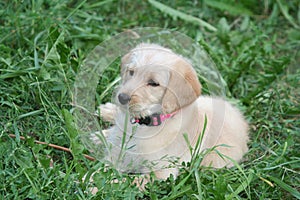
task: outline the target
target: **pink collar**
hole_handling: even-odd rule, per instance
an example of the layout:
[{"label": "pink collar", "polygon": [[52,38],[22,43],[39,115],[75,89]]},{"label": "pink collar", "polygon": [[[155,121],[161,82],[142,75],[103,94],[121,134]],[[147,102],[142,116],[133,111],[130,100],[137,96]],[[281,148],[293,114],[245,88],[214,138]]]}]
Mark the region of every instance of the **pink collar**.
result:
[{"label": "pink collar", "polygon": [[149,116],[147,116],[143,118],[133,118],[131,119],[131,123],[133,124],[137,123],[141,125],[144,124],[148,126],[158,126],[163,122],[168,119],[174,116],[178,111],[175,111],[175,112],[168,114],[158,114],[156,113]]}]

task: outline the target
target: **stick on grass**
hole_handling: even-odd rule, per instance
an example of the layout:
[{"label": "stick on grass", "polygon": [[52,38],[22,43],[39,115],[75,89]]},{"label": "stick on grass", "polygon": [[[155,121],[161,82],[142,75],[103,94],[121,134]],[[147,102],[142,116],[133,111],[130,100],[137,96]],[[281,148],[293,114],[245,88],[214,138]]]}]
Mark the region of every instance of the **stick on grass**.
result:
[{"label": "stick on grass", "polygon": [[[36,140],[35,139],[35,143],[39,144],[46,145],[55,149],[56,149],[67,152],[71,153],[71,150],[68,148],[53,144],[49,143],[51,144],[48,143]],[[85,158],[89,159],[87,160],[95,161],[95,158],[85,154],[83,154]],[[9,134],[9,137],[14,138],[16,138],[16,135],[12,134]],[[25,140],[25,137],[21,136],[20,137],[21,140]]]}]

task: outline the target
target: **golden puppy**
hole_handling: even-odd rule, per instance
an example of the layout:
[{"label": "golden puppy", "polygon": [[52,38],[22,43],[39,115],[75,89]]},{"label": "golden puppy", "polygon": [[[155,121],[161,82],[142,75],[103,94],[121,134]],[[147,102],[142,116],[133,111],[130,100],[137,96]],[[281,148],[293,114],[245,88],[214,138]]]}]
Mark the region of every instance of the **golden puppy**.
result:
[{"label": "golden puppy", "polygon": [[[200,147],[200,151],[215,147],[218,152],[214,151],[206,155],[202,161],[201,165],[216,167],[216,168],[233,166],[233,160],[238,162],[247,151],[248,132],[248,126],[241,113],[227,102],[219,98],[214,98],[207,96],[200,96],[201,88],[196,73],[190,63],[184,58],[167,49],[155,44],[140,44],[122,58],[121,73],[122,82],[118,91],[116,99],[116,104],[108,103],[100,106],[100,114],[103,119],[114,124],[110,129],[103,131],[109,145],[106,159],[116,166],[121,171],[131,173],[141,173],[146,174],[153,170],[157,178],[165,179],[172,173],[175,177],[178,173],[178,164],[191,161],[191,153],[189,147],[195,148],[198,139],[203,131],[204,132]],[[205,118],[207,118],[207,123],[205,129]],[[188,143],[184,137],[186,133]]]}]

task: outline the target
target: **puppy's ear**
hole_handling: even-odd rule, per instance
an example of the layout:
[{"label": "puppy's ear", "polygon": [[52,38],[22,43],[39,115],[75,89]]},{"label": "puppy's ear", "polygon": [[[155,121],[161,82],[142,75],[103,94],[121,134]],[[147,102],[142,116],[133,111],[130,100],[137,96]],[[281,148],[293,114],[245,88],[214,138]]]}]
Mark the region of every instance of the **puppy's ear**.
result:
[{"label": "puppy's ear", "polygon": [[197,77],[196,73],[192,67],[189,63],[182,59],[178,59],[175,63],[170,70],[170,77],[165,94],[162,100],[162,105],[164,113],[171,113],[183,107],[192,103],[197,99],[201,92],[201,85]]}]

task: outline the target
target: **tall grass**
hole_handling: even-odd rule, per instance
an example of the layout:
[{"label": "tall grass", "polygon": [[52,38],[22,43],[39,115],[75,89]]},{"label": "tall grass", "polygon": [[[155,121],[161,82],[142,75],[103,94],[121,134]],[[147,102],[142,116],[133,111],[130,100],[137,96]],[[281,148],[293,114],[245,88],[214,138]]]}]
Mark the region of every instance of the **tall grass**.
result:
[{"label": "tall grass", "polygon": [[[232,0],[196,1],[115,1],[109,0],[99,1],[34,0],[30,1],[4,1],[0,3],[0,152],[1,159],[0,170],[0,195],[2,199],[237,199],[300,199],[300,155],[300,122],[299,118],[300,80],[299,62],[300,42],[300,4],[298,0],[284,1],[280,0],[274,1],[262,0],[259,4],[253,0],[238,2]],[[103,163],[90,161],[83,156],[87,151],[81,143],[73,126],[71,94],[75,76],[85,57],[94,46],[121,31],[138,26],[142,27],[153,26],[175,29],[188,35],[203,46],[216,63],[228,86],[228,97],[237,103],[245,114],[251,125],[250,150],[241,165],[230,169],[213,169],[201,167],[191,172],[188,167],[183,168],[177,180],[172,177],[165,181],[154,180],[147,185],[144,192],[131,184],[136,175],[119,174],[115,169],[106,169]],[[109,101],[118,72],[115,68],[109,68],[100,80],[98,99]],[[54,149],[44,145],[35,144],[34,139],[71,148],[72,154]],[[85,175],[90,176],[95,171],[92,182],[81,180]],[[96,195],[91,194],[90,188],[95,186],[99,189]],[[8,134],[14,134],[16,138],[10,138]],[[112,180],[121,180],[113,185]],[[105,86],[111,86],[107,91]]]}]

